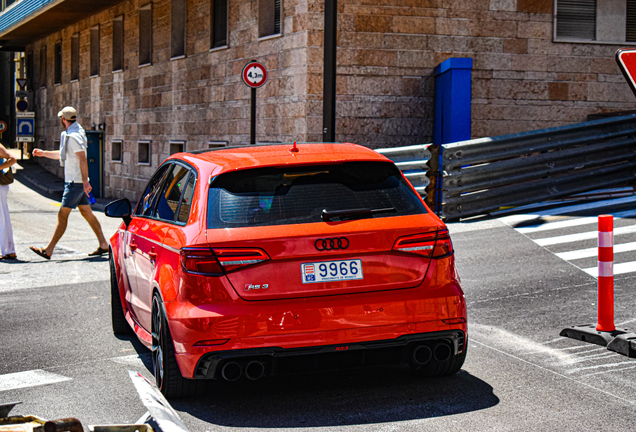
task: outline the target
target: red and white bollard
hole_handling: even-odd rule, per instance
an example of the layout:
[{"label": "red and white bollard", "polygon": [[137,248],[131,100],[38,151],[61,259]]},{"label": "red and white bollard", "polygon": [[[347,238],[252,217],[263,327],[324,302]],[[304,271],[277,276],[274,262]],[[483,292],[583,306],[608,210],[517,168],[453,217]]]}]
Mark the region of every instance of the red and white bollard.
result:
[{"label": "red and white bollard", "polygon": [[613,215],[598,215],[598,320],[596,330],[606,332],[615,332],[614,319],[614,284],[613,263],[614,259],[613,252]]}]

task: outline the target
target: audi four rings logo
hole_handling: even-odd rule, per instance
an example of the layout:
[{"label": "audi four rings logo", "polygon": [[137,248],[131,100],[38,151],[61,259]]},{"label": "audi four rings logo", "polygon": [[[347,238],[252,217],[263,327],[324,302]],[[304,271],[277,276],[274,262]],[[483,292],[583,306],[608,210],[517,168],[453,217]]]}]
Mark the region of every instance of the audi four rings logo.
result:
[{"label": "audi four rings logo", "polygon": [[347,249],[349,246],[349,240],[345,237],[341,237],[339,238],[332,238],[320,239],[316,240],[315,244],[315,248],[319,251],[325,251],[341,249]]}]

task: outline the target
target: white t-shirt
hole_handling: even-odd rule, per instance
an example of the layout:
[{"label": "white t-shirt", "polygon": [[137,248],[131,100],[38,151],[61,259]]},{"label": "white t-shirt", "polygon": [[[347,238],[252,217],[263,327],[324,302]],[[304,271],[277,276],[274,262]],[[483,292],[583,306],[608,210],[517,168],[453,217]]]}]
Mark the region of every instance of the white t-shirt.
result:
[{"label": "white t-shirt", "polygon": [[82,179],[79,159],[75,153],[82,151],[86,156],[86,149],[81,146],[73,136],[69,136],[67,143],[66,162],[65,160],[64,168],[65,182],[69,183],[71,182],[82,183]]}]

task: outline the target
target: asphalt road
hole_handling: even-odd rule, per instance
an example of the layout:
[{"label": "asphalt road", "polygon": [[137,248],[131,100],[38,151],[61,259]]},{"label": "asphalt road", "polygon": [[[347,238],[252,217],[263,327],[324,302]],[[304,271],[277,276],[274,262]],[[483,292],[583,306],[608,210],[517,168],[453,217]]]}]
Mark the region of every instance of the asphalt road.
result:
[{"label": "asphalt road", "polygon": [[[630,429],[636,403],[636,361],[598,346],[558,336],[562,328],[596,321],[596,279],[586,271],[596,258],[562,259],[558,253],[595,247],[594,239],[543,246],[544,238],[571,235],[595,228],[591,222],[534,232],[521,229],[590,216],[608,209],[601,208],[567,217],[550,215],[524,220],[490,218],[450,225],[469,313],[469,350],[464,368],[453,377],[437,379],[415,378],[407,367],[380,368],[327,374],[301,375],[289,378],[266,378],[258,382],[215,383],[204,397],[170,401],[191,431],[319,430],[324,431],[491,431],[590,431]],[[0,264],[0,403],[22,401],[11,414],[39,416],[46,419],[77,417],[86,425],[136,422],[146,411],[126,372],[132,369],[151,379],[149,352],[132,340],[116,338],[110,330],[108,264],[106,259],[86,256],[97,244],[89,227],[76,210],[52,260],[47,262],[28,250],[29,245],[44,246],[52,234],[59,203],[15,182],[8,197],[20,261]],[[636,273],[627,272],[616,276],[616,326],[636,329],[636,302],[634,286]],[[107,235],[114,233],[119,222],[98,214]],[[636,260],[636,252],[628,251],[616,257],[626,263]],[[621,218],[616,226],[634,226],[634,218]]]}]

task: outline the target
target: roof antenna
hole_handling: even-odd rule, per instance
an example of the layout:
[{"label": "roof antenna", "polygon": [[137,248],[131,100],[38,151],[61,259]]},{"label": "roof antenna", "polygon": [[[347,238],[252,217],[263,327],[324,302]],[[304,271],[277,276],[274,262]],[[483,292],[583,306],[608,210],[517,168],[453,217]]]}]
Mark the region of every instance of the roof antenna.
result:
[{"label": "roof antenna", "polygon": [[293,143],[293,146],[288,150],[291,152],[296,153],[294,152],[299,152],[299,149],[297,148],[297,144],[295,140]]}]

